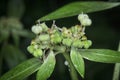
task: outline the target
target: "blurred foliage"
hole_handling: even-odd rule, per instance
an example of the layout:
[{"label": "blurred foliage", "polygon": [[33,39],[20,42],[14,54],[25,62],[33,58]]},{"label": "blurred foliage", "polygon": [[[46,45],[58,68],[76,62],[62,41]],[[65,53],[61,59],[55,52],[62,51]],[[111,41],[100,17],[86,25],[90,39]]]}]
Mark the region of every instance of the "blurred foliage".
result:
[{"label": "blurred foliage", "polygon": [[[9,0],[8,3],[8,9],[7,16],[2,16],[0,19],[0,43],[1,47],[0,52],[0,75],[5,72],[4,70],[4,66],[7,65],[5,68],[5,70],[11,69],[12,68],[19,64],[21,62],[25,60],[26,60],[27,57],[23,51],[21,51],[19,47],[20,47],[20,38],[23,37],[31,38],[33,35],[30,31],[26,30],[23,28],[23,24],[21,23],[20,18],[21,18],[23,14],[21,13],[23,13],[22,6],[24,5],[18,5],[16,6],[16,0]],[[21,2],[20,4],[22,4]],[[17,1],[19,3],[18,1],[20,0]],[[15,15],[16,14],[18,15]]]},{"label": "blurred foliage", "polygon": [[[9,54],[11,54],[11,58],[14,59],[13,57],[16,56],[15,59],[21,56],[18,56],[21,51],[25,53],[23,53],[21,54],[25,55],[26,52],[27,57],[32,57],[27,54],[26,47],[29,43],[30,39],[26,39],[20,36],[25,35],[23,34],[24,32],[27,37],[31,37],[32,33],[28,33],[31,28],[31,27],[35,22],[36,20],[45,15],[55,10],[68,3],[75,1],[80,1],[78,0],[35,0],[36,1],[30,0],[24,0],[26,1],[19,0],[0,0],[0,17],[1,17],[0,21],[0,25],[5,23],[5,26],[6,26],[6,23],[10,25],[15,25],[14,27],[16,27],[15,29],[11,28],[11,27],[4,27],[5,29],[1,28],[3,29],[2,32],[0,27],[0,50],[1,51],[5,51],[6,55],[3,57],[3,52],[0,52],[0,72],[5,73],[8,69],[10,66],[8,66],[10,64],[4,63],[8,61],[3,59],[5,59],[4,57],[9,57],[8,59],[10,59],[10,58]],[[105,48],[110,49],[117,50],[118,43],[120,39],[120,14],[120,6],[109,10],[92,13],[89,14],[93,22],[93,24],[91,28],[86,30],[86,33],[89,39],[93,40],[93,44],[92,48]],[[90,62],[86,60],[86,73],[85,80],[110,80],[112,79],[113,69],[113,64],[106,64],[100,63]],[[56,56],[59,57],[57,63],[57,65],[53,74],[50,78],[50,80],[70,80],[69,75],[69,71],[68,71],[66,66],[64,66],[64,58],[60,55]],[[69,26],[78,23],[78,22],[75,15],[75,17],[66,18],[58,20],[56,24],[59,26],[64,26],[62,25]],[[10,4],[9,1],[13,1],[21,3],[21,5],[24,9],[22,11],[21,9],[21,7],[17,7],[16,3],[15,4],[11,2],[12,6],[16,6],[12,8],[20,8],[18,9],[12,9],[16,14],[13,14],[8,8],[8,2],[10,6]],[[12,31],[18,32],[16,37],[12,35]],[[22,27],[18,29],[17,29],[16,24],[16,22],[18,26],[23,25],[24,25],[24,28]],[[13,60],[11,65],[12,67],[14,62],[16,66],[16,61],[16,60]],[[34,75],[30,77],[31,80],[33,79],[34,80]],[[20,62],[21,61],[25,59],[26,58],[20,58]],[[10,50],[8,54],[6,49],[7,47],[9,51]],[[112,1],[120,1],[118,0],[109,0]],[[48,26],[50,22],[47,22]],[[100,0],[103,1],[108,1],[106,0]],[[11,17],[10,18],[11,15],[15,17]],[[19,16],[19,18],[18,18],[15,16]],[[2,68],[1,66],[6,66]],[[20,11],[16,11],[13,10],[18,10]],[[2,24],[1,21],[4,21]],[[19,62],[19,60],[17,60],[17,62]],[[2,34],[3,32],[4,34],[4,35]],[[14,53],[12,54],[11,52],[12,52]],[[16,51],[17,50],[18,50],[20,51]],[[24,6],[23,4],[24,2]],[[62,58],[62,62],[61,60]]]}]

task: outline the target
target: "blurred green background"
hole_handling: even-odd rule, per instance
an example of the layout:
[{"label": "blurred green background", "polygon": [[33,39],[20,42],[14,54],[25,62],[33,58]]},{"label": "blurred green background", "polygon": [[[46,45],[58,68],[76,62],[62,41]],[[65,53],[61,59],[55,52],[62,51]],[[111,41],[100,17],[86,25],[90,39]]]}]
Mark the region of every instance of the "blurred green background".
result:
[{"label": "blurred green background", "polygon": [[[26,49],[28,45],[29,45],[31,40],[34,36],[31,32],[31,26],[34,25],[36,20],[63,6],[71,2],[78,1],[82,1],[80,0],[32,0],[0,0],[0,76],[21,62],[29,58],[33,57],[28,53]],[[107,10],[97,12],[88,14],[89,16],[92,20],[92,26],[87,28],[86,31],[87,38],[93,41],[93,44],[91,48],[103,48],[108,49],[117,50],[119,41],[120,39],[120,6]],[[98,63],[92,62],[85,60],[86,69],[85,78],[84,80],[112,80],[112,76],[113,72],[114,64],[108,64]],[[49,79],[50,80],[70,80],[69,70],[68,67],[64,65],[64,58],[60,54],[56,56],[57,62],[56,67],[52,75]],[[77,15],[73,17],[65,18],[56,20],[56,25],[60,27],[66,26],[69,27],[73,25],[79,24],[79,22],[77,19]],[[29,80],[35,80],[35,74],[34,74],[27,79]],[[49,26],[51,26],[52,22],[53,21],[46,22]],[[119,2],[119,0],[108,0],[114,2]],[[109,1],[107,0],[96,0],[99,1]],[[81,80],[81,78],[79,75],[80,79]],[[83,0],[86,1],[88,0]],[[95,4],[98,5],[100,4]]]}]

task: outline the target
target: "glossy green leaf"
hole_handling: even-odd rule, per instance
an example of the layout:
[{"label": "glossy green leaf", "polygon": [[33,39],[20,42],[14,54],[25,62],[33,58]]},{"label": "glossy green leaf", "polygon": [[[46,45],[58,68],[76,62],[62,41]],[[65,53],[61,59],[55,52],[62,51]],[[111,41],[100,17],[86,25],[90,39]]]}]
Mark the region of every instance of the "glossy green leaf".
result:
[{"label": "glossy green leaf", "polygon": [[109,9],[117,6],[120,5],[120,3],[116,2],[116,3],[111,2],[113,3],[109,2],[95,1],[88,1],[86,2],[77,2],[71,3],[67,5],[66,5],[63,7],[45,16],[41,18],[40,17],[40,21],[45,21],[57,19],[67,17],[74,16],[79,14],[83,12],[83,13],[87,13],[99,11]]},{"label": "glossy green leaf", "polygon": [[119,63],[120,61],[120,52],[115,51],[107,49],[80,49],[79,52],[84,58],[89,60],[92,61],[98,62],[109,63]]},{"label": "glossy green leaf", "polygon": [[84,61],[82,57],[77,51],[76,49],[72,48],[70,54],[71,59],[74,66],[81,76],[84,78],[84,71],[85,73],[84,66]]},{"label": "glossy green leaf", "polygon": [[20,63],[21,62],[25,60],[26,60],[26,55],[17,48],[14,46],[9,44],[5,46],[4,47],[2,53],[4,56],[5,61],[7,62],[8,66],[10,69],[14,67]]},{"label": "glossy green leaf", "polygon": [[30,59],[20,64],[14,68],[12,69],[8,72],[3,75],[0,79],[1,80],[22,80],[30,75],[35,72],[39,69],[42,63],[39,59],[35,58],[31,58],[33,59]]},{"label": "glossy green leaf", "polygon": [[56,60],[55,61],[55,56],[53,52],[54,51],[50,51],[49,55],[48,56],[44,62],[39,69],[39,71],[37,73],[37,80],[47,80],[47,78],[49,78],[53,71],[55,66]]}]

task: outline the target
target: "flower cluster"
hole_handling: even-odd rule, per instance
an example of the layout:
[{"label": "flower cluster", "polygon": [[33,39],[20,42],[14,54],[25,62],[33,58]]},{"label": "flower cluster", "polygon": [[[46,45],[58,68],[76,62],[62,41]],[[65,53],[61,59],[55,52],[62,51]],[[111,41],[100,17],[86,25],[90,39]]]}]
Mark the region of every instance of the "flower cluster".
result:
[{"label": "flower cluster", "polygon": [[[32,27],[32,32],[36,34],[36,38],[33,40],[32,41],[30,45],[31,46],[27,46],[29,47],[27,48],[30,53],[34,55],[32,56],[38,57],[42,57],[43,53],[44,55],[46,51],[50,49],[60,51],[62,49],[64,51],[66,51],[66,49],[73,47],[81,49],[81,48],[85,48],[85,49],[89,48],[92,44],[92,43],[90,39],[89,41],[85,35],[85,26],[90,26],[92,22],[91,21],[86,14],[80,14],[78,17],[78,19],[81,23],[81,25],[77,25],[70,27],[72,28],[67,29],[66,27],[60,28],[55,25],[55,24],[54,22],[51,28],[48,28],[48,27],[45,23],[37,24]],[[59,47],[58,49],[58,46],[62,46],[63,48],[63,49]]]}]

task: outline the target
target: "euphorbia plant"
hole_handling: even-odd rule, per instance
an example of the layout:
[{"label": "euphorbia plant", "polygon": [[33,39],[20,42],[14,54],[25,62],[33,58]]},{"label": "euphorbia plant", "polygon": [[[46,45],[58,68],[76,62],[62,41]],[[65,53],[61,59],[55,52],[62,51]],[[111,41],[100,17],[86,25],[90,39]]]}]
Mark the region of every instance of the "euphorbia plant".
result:
[{"label": "euphorbia plant", "polygon": [[[61,27],[56,26],[54,20],[52,25],[50,28],[44,23],[46,22],[41,23],[38,19],[38,23],[37,24],[32,26],[32,32],[36,34],[36,35],[35,39],[33,39],[27,49],[35,58],[33,58],[25,62],[24,62],[13,69],[1,77],[0,80],[21,80],[33,73],[37,71],[38,71],[37,74],[36,79],[39,80],[45,80],[49,78],[54,69],[56,62],[55,56],[58,54],[62,54],[65,58],[68,64],[69,69],[70,67],[70,71],[71,79],[74,80],[78,80],[77,73],[77,72],[82,76],[80,77],[84,78],[85,69],[84,60],[83,58],[87,59],[91,61],[106,63],[116,63],[120,62],[120,52],[115,51],[106,49],[87,49],[92,45],[92,41],[88,39],[87,38],[85,35],[85,27],[86,29],[88,25],[89,27],[92,23],[91,19],[89,18],[87,14],[82,14],[79,14],[78,19],[80,22],[80,24],[73,26],[69,28],[64,27],[60,28]],[[42,18],[41,19],[42,21],[46,20],[50,20],[60,18],[76,15],[77,14],[81,12],[77,9],[75,9],[75,7],[81,5],[81,6],[86,4],[90,7],[93,7],[91,10],[87,9],[81,9],[81,11],[85,12],[84,10],[87,12],[96,11],[106,9],[118,5],[118,2],[117,4],[111,3],[106,3],[107,5],[107,7],[105,7],[104,2],[99,4],[103,4],[104,6],[104,8],[100,6],[98,9],[94,7],[92,3],[88,2],[76,2],[64,7],[64,8],[58,10],[58,13],[56,10],[56,12]],[[69,9],[71,8],[77,13],[73,13],[72,11],[68,10],[68,13],[67,11],[63,14],[60,12],[64,12],[65,9]]]},{"label": "euphorbia plant", "polygon": [[[90,26],[92,22],[89,18],[87,14],[80,14],[78,17],[78,19],[81,23],[81,25],[77,25],[70,27],[72,28],[67,29],[66,27],[60,28],[55,25],[55,22],[49,29],[45,23],[40,23],[40,22],[32,27],[32,31],[36,34],[36,37],[33,41],[32,39],[31,45],[27,48],[30,53],[34,56],[39,58],[43,61],[43,65],[41,66],[39,72],[38,70],[37,76],[41,76],[36,78],[38,79],[36,80],[46,80],[50,75],[54,69],[55,64],[56,60],[55,59],[55,55],[62,53],[68,62],[68,66],[70,67],[70,70],[73,70],[71,74],[73,80],[75,80],[77,79],[76,76],[72,76],[76,74],[74,70],[74,66],[78,72],[79,72],[82,77],[84,77],[84,62],[81,55],[80,55],[78,50],[83,48],[87,49],[92,45],[92,41],[91,40],[87,40],[87,37],[85,35],[85,30],[86,26]],[[44,75],[42,72],[48,73],[47,72],[48,70],[49,75]],[[51,59],[50,57],[51,55]]]}]

